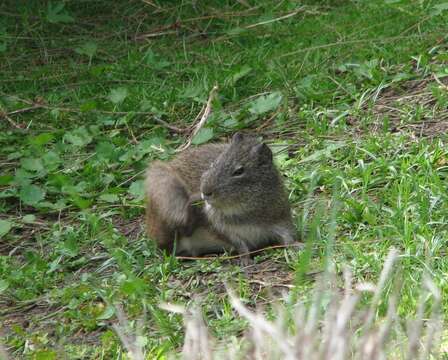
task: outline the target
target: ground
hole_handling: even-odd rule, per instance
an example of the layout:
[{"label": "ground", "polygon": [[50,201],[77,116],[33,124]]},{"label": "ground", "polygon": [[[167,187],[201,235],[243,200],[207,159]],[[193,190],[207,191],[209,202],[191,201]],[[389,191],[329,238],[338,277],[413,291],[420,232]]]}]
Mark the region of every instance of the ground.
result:
[{"label": "ground", "polygon": [[[230,306],[224,284],[232,286],[248,306],[272,313],[270,305],[286,294],[306,303],[316,278],[330,260],[338,271],[350,266],[357,281],[376,281],[390,247],[400,251],[400,317],[415,314],[424,273],[430,275],[443,294],[448,290],[447,229],[448,124],[447,3],[442,1],[221,1],[90,1],[18,2],[10,0],[0,3],[0,294],[1,342],[13,358],[54,359],[63,354],[71,359],[123,358],[123,347],[111,326],[116,320],[114,304],[120,304],[130,319],[143,319],[148,358],[161,358],[181,347],[184,336],[182,318],[159,307],[159,303],[202,304],[207,325],[217,339],[240,336],[247,326]],[[255,132],[272,146],[278,165],[286,179],[299,235],[308,246],[305,251],[294,248],[266,250],[255,257],[255,264],[243,270],[236,259],[218,258],[186,261],[162,254],[144,234],[142,177],[148,163],[154,159],[168,160],[188,139],[214,85],[219,86],[206,125],[192,138],[193,146],[226,139],[238,130]],[[441,306],[444,314],[448,311],[446,295]],[[386,311],[381,305],[377,317]]]}]

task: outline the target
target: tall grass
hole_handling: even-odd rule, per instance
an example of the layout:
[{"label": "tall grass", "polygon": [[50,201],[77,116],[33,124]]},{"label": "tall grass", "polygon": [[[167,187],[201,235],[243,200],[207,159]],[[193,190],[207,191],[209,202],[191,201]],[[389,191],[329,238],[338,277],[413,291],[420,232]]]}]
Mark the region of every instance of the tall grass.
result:
[{"label": "tall grass", "polygon": [[[203,319],[200,307],[188,309],[169,304],[162,305],[166,310],[184,314],[185,338],[182,352],[170,355],[188,360],[237,359],[335,360],[352,359],[372,360],[389,359],[430,359],[437,358],[442,326],[440,308],[441,294],[429,276],[425,276],[422,285],[420,298],[412,318],[401,318],[396,310],[400,300],[400,279],[399,272],[395,270],[400,257],[397,251],[392,249],[384,263],[382,271],[377,283],[353,283],[352,274],[347,267],[343,272],[343,288],[338,286],[340,276],[332,271],[325,272],[316,283],[312,299],[310,303],[298,302],[291,304],[286,297],[284,304],[275,306],[275,320],[269,320],[264,312],[250,310],[228,286],[228,294],[232,305],[238,316],[247,321],[247,330],[243,336],[229,339],[217,340],[212,337]],[[128,321],[120,309],[119,321],[115,329],[132,359],[137,360],[148,359],[143,348],[138,345],[137,337],[129,334]],[[393,289],[387,296],[385,290]]]}]

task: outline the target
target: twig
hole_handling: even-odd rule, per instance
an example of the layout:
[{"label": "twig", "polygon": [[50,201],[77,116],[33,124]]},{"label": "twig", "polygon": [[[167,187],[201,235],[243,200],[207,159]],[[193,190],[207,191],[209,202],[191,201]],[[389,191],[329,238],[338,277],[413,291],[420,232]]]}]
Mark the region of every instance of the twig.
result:
[{"label": "twig", "polygon": [[377,43],[375,42],[384,43],[391,42],[397,40],[403,39],[407,39],[419,37],[423,38],[439,34],[439,32],[428,32],[430,33],[407,35],[409,36],[396,36],[385,38],[361,39],[342,41],[326,44],[314,46],[309,47],[300,49],[287,53],[281,55],[277,58],[282,58],[301,53],[316,50],[322,49],[339,46],[364,43],[370,43],[368,42]]},{"label": "twig", "polygon": [[197,118],[198,118],[200,113],[201,115],[199,122],[195,125],[194,126],[191,134],[187,142],[176,150],[176,152],[179,152],[187,149],[191,144],[192,140],[194,137],[204,125],[206,122],[211,112],[212,102],[218,89],[218,85],[215,85],[210,92],[209,95],[205,108],[199,113]]},{"label": "twig", "polygon": [[145,169],[143,170],[142,170],[132,176],[119,184],[118,183],[118,188],[124,185],[130,181],[144,173],[147,170]]},{"label": "twig", "polygon": [[292,12],[285,15],[281,16],[280,17],[264,21],[246,26],[246,27],[244,28],[249,29],[262,25],[264,25],[279,21],[289,18],[296,15],[300,12],[305,10],[305,7],[301,7],[296,10]]},{"label": "twig", "polygon": [[18,109],[10,112],[9,111],[7,115],[9,116],[12,115],[23,113],[37,109],[41,107],[39,104],[35,104],[35,105],[29,107]]},{"label": "twig", "polygon": [[437,74],[433,73],[433,76],[435,80],[440,86],[441,87],[445,90],[448,90],[448,86],[443,83],[436,75]]},{"label": "twig", "polygon": [[22,129],[22,127],[11,119],[8,115],[8,114],[4,112],[0,112],[0,117],[1,117],[7,120],[11,125],[17,129]]},{"label": "twig", "polygon": [[268,283],[260,280],[254,279],[248,281],[250,282],[248,283],[252,283],[260,285],[266,287],[270,288],[275,287],[284,287],[290,289],[296,288],[295,287],[295,286],[290,284],[274,283]]},{"label": "twig", "polygon": [[218,259],[223,260],[228,260],[245,257],[246,256],[262,252],[267,250],[274,249],[287,248],[294,247],[303,248],[304,245],[301,243],[292,243],[294,244],[280,245],[275,245],[266,247],[248,252],[236,255],[230,256],[208,256],[200,257],[180,256],[176,256],[176,259],[183,260],[214,260]]}]

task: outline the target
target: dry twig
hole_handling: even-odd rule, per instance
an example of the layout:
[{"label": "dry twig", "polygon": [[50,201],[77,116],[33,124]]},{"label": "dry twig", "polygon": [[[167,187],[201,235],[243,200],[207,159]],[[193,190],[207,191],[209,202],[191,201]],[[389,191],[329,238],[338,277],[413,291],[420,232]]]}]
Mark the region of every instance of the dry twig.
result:
[{"label": "dry twig", "polygon": [[183,145],[176,149],[176,152],[184,151],[190,146],[193,138],[205,124],[211,112],[212,108],[212,102],[216,94],[218,89],[216,84],[211,90],[206,104],[202,111],[198,114],[197,119],[200,117],[200,119],[195,125],[193,124],[191,128],[191,134],[188,138],[187,142]]}]

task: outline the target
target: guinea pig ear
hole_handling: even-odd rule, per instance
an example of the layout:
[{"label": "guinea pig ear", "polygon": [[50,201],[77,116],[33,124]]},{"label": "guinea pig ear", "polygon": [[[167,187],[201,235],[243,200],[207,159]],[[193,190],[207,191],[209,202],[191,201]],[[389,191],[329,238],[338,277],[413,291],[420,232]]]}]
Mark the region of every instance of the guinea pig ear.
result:
[{"label": "guinea pig ear", "polygon": [[262,143],[256,145],[252,148],[251,153],[255,156],[259,163],[260,164],[267,164],[272,163],[273,159],[273,155],[271,150],[266,144]]},{"label": "guinea pig ear", "polygon": [[243,140],[244,138],[244,134],[241,132],[237,132],[233,135],[232,139],[232,143],[237,143]]}]

